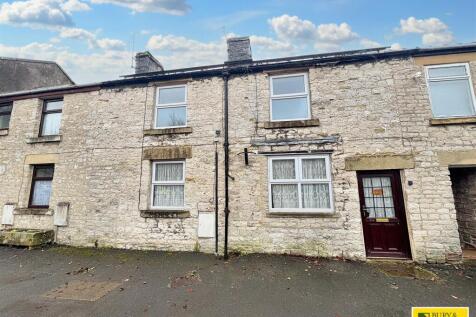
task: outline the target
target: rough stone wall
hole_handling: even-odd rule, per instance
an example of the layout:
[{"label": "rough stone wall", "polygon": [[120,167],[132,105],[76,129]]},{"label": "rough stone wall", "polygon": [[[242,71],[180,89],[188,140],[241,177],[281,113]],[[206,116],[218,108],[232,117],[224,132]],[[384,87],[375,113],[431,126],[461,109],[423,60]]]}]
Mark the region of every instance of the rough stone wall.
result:
[{"label": "rough stone wall", "polygon": [[[10,201],[22,208],[27,208],[30,190],[32,167],[25,163],[25,156],[32,154],[58,153],[59,160],[55,165],[55,171],[50,202],[50,211],[44,215],[29,215],[16,211],[13,227],[52,229],[54,209],[59,202],[70,202],[68,226],[58,228],[58,243],[80,246],[91,246],[192,251],[200,248],[211,251],[213,241],[197,238],[198,211],[213,211],[215,130],[221,130],[222,79],[208,79],[190,82],[188,86],[188,124],[194,131],[188,135],[144,136],[142,131],[152,128],[156,89],[154,85],[108,89],[86,93],[78,93],[65,96],[61,128],[62,140],[58,143],[27,144],[25,139],[37,136],[41,110],[41,100],[32,99],[15,102],[8,136],[0,137],[0,165],[4,166],[0,181],[0,206]],[[190,217],[182,219],[142,218],[139,210],[149,210],[151,173],[151,161],[142,159],[143,148],[158,146],[177,146],[186,144],[192,146],[192,157],[186,160],[186,208],[190,213]]]},{"label": "rough stone wall", "polygon": [[[436,151],[474,149],[476,142],[476,129],[470,125],[444,126],[429,126],[429,120],[432,115],[424,76],[415,76],[418,72],[423,73],[423,67],[415,64],[412,59],[395,60],[328,67],[309,68],[311,107],[312,118],[320,119],[320,126],[308,128],[264,129],[264,122],[269,120],[269,74],[265,73],[234,78],[230,81],[231,129],[231,173],[235,180],[231,182],[231,247],[239,250],[253,252],[282,252],[312,255],[339,256],[364,259],[365,253],[360,213],[356,172],[344,170],[344,159],[353,155],[386,153],[409,154],[415,156],[415,168],[402,170],[402,182],[413,259],[420,262],[442,262],[459,258],[461,252],[459,241],[453,197],[448,167],[440,165]],[[333,185],[336,215],[329,217],[278,217],[268,214],[267,157],[263,155],[252,155],[248,166],[244,165],[243,157],[238,155],[246,146],[252,151],[273,152],[331,150]],[[334,135],[339,142],[325,145],[306,144],[290,145],[262,145],[274,140],[313,140]],[[472,62],[471,67],[474,76],[476,63]]]},{"label": "rough stone wall", "polygon": [[456,212],[461,244],[462,248],[476,248],[476,168],[457,168],[455,169],[451,169],[451,180],[453,185],[453,189],[455,201]]},{"label": "rough stone wall", "polygon": [[[415,156],[415,168],[404,169],[401,174],[413,258],[418,262],[444,262],[461,254],[449,169],[438,161],[437,150],[451,151],[473,149],[476,145],[476,130],[473,125],[430,126],[431,110],[424,78],[414,75],[424,70],[411,59],[396,59],[371,63],[318,67],[302,70],[309,73],[312,118],[320,120],[320,127],[310,127],[265,129],[265,122],[269,121],[269,73],[262,73],[231,77],[229,84],[230,132],[230,249],[238,251],[288,253],[366,259],[360,212],[356,172],[345,170],[345,158],[359,154],[395,153]],[[58,202],[70,202],[69,226],[59,228],[58,242],[72,245],[171,250],[213,250],[214,239],[198,239],[198,211],[213,211],[214,153],[217,140],[220,159],[220,246],[223,246],[223,163],[222,138],[214,134],[223,127],[223,82],[221,78],[188,81],[188,125],[194,130],[189,134],[144,135],[143,131],[153,128],[155,86],[161,83],[66,95],[65,99],[61,132],[64,139],[58,143],[26,144],[25,139],[37,135],[41,105],[40,100],[32,99],[15,102],[8,136],[0,136],[0,174],[0,206],[11,201],[25,208],[28,199],[32,169],[23,162],[28,154],[59,153],[50,205],[54,208]],[[275,216],[268,212],[268,176],[266,155],[251,154],[248,167],[244,163],[243,148],[262,152],[305,151],[330,151],[331,157],[335,214],[328,216]],[[185,146],[192,146],[192,157],[186,160],[185,208],[190,211],[190,218],[142,218],[139,211],[147,210],[150,198],[151,162],[143,158],[143,148]],[[51,215],[33,216],[16,214],[14,227],[44,228],[53,227]],[[311,142],[329,136],[335,137],[336,142],[320,145]],[[471,63],[473,78],[476,77],[476,63]],[[277,140],[289,143],[277,145],[269,143]],[[289,144],[290,139],[304,141],[297,144]]]}]

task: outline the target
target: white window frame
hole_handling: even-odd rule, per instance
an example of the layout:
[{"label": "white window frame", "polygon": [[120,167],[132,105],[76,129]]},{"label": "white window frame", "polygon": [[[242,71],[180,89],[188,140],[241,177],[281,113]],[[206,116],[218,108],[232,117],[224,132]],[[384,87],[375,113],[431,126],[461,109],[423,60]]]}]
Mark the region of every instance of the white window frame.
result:
[{"label": "white window frame", "polygon": [[[154,121],[154,129],[167,129],[172,128],[187,127],[188,119],[188,89],[186,84],[179,85],[161,86],[157,87],[156,96],[156,101]],[[159,127],[157,122],[159,109],[172,108],[178,108],[181,107],[185,107],[185,125],[173,126]],[[159,104],[160,90],[163,89],[178,88],[181,87],[185,88],[185,95],[184,102],[174,103]]]},{"label": "white window frame", "polygon": [[[445,64],[429,65],[425,67],[425,74],[428,92],[428,94],[430,101],[431,106],[432,104],[432,100],[431,93],[430,82],[448,81],[455,80],[466,79],[469,81],[470,91],[472,99],[473,107],[475,111],[475,114],[469,116],[476,116],[476,102],[475,96],[471,74],[470,68],[468,63],[452,63],[450,64]],[[430,80],[429,71],[431,69],[440,68],[455,67],[458,66],[465,66],[466,72],[467,75],[463,76],[455,76],[445,77],[431,78]],[[437,117],[433,114],[433,117],[438,118],[464,117],[469,117],[467,115],[463,115],[445,116]],[[433,106],[431,111],[433,112]]]},{"label": "white window frame", "polygon": [[[324,154],[320,154],[316,155],[288,155],[284,156],[278,155],[268,156],[268,182],[269,204],[269,212],[276,213],[282,212],[287,213],[309,213],[330,214],[334,213],[334,205],[333,190],[331,170],[330,155]],[[302,208],[302,184],[328,184],[329,188],[330,208]],[[272,184],[298,184],[299,208],[273,208],[272,197]],[[324,157],[326,166],[326,171],[327,179],[302,179],[302,159],[318,159]],[[276,160],[294,160],[296,176],[296,179],[284,180],[280,179],[275,181],[273,178],[272,162]]]},{"label": "white window frame", "polygon": [[[290,74],[270,76],[270,121],[277,122],[287,121],[302,120],[307,120],[311,118],[311,114],[310,99],[309,91],[308,74],[306,73],[294,73]],[[307,117],[301,118],[293,118],[287,119],[273,120],[273,107],[272,109],[273,100],[296,98],[297,97],[307,97]],[[274,88],[273,79],[278,78],[293,77],[297,76],[304,76],[304,84],[305,92],[301,93],[285,94],[274,95]]]},{"label": "white window frame", "polygon": [[[186,170],[185,161],[177,160],[173,161],[153,161],[152,164],[151,187],[150,208],[153,210],[171,210],[169,211],[178,210],[184,210],[185,206],[185,174]],[[184,206],[154,206],[154,185],[182,185],[184,188]],[[157,165],[169,164],[174,162],[174,164],[181,163],[183,171],[183,176],[181,180],[173,181],[155,181],[155,177]]]}]

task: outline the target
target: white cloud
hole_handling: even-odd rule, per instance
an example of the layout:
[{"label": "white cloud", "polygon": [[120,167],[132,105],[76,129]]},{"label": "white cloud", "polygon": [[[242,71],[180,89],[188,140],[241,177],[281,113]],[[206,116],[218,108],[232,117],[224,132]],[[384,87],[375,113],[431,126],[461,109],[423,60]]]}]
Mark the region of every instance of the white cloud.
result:
[{"label": "white cloud", "polygon": [[86,11],[91,9],[88,4],[85,3],[78,0],[68,0],[62,4],[62,8],[67,12],[70,13],[76,11]]},{"label": "white cloud", "polygon": [[0,23],[39,28],[44,27],[48,28],[60,26],[72,26],[73,22],[70,14],[75,11],[81,11],[88,10],[89,6],[85,3],[78,0],[27,0],[25,1],[16,1],[9,3],[3,3],[0,7]]},{"label": "white cloud", "polygon": [[454,42],[454,39],[452,33],[448,32],[443,32],[441,33],[431,33],[423,34],[422,38],[422,42],[424,45],[431,46],[443,46],[448,45]]},{"label": "white cloud", "polygon": [[400,20],[400,26],[399,31],[403,33],[418,33],[422,34],[427,33],[436,33],[443,32],[447,30],[447,25],[442,22],[437,18],[432,17],[427,19],[417,19],[414,17],[408,17],[410,18]]},{"label": "white cloud", "polygon": [[187,13],[190,9],[190,7],[185,0],[91,0],[92,3],[101,4],[112,4],[128,8],[134,12],[156,12],[174,15],[183,15]]},{"label": "white cloud", "polygon": [[401,50],[404,48],[399,44],[401,43],[394,43],[390,46],[390,50]]},{"label": "white cloud", "polygon": [[350,41],[358,38],[358,35],[352,31],[350,26],[346,23],[342,23],[339,25],[333,23],[329,24],[322,24],[317,27],[318,39],[319,39],[325,42],[336,43],[340,43]]},{"label": "white cloud", "polygon": [[400,20],[400,27],[396,28],[397,33],[402,34],[421,34],[422,40],[423,45],[430,46],[441,46],[448,45],[454,42],[454,38],[452,33],[448,30],[448,26],[439,19],[434,17],[426,19],[417,19],[414,17],[408,17],[410,18]]},{"label": "white cloud", "polygon": [[85,54],[80,54],[72,52],[66,48],[50,43],[39,43],[35,42],[24,46],[7,46],[0,43],[0,56],[49,60],[55,61],[64,68],[67,73],[78,83],[88,83],[116,79],[121,75],[132,73],[130,53],[123,51],[104,51],[99,53]]},{"label": "white cloud", "polygon": [[79,28],[62,28],[59,34],[60,38],[72,39],[86,41],[88,44],[89,48],[98,48],[108,50],[125,50],[126,45],[123,41],[115,39],[105,38],[97,38],[97,35],[89,31]]},{"label": "white cloud", "polygon": [[365,38],[362,38],[360,41],[360,45],[364,48],[371,48],[382,47],[382,45],[378,42]]},{"label": "white cloud", "polygon": [[337,23],[321,24],[317,25],[310,21],[301,19],[296,16],[284,15],[269,19],[268,22],[278,38],[282,41],[303,45],[312,45],[316,49],[320,51],[325,51],[340,50],[342,44],[351,42],[359,38],[358,34],[353,32],[349,24],[345,23],[335,24]]},{"label": "white cloud", "polygon": [[307,20],[303,20],[296,16],[290,16],[285,14],[281,16],[272,18],[268,20],[268,22],[278,37],[283,40],[294,40],[298,39],[305,40],[313,40],[316,35],[316,28],[315,24]]}]

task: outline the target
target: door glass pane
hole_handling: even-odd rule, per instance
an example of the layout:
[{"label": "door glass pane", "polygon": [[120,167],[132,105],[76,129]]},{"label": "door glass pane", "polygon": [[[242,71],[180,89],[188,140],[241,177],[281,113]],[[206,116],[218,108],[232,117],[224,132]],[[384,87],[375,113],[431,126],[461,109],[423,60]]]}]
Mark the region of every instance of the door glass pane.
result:
[{"label": "door glass pane", "polygon": [[435,117],[467,116],[474,115],[475,113],[468,79],[461,79],[459,80],[449,80],[433,82],[429,82],[430,89],[432,110]]},{"label": "door glass pane", "polygon": [[307,180],[310,179],[327,179],[326,170],[326,163],[324,158],[319,158],[315,159],[303,159],[302,162],[302,178]]},{"label": "door glass pane", "polygon": [[365,203],[366,210],[369,214],[368,218],[391,218],[395,217],[395,213],[391,181],[391,177],[374,177],[362,177],[363,191]]},{"label": "door glass pane", "polygon": [[156,127],[163,127],[186,126],[186,107],[173,107],[171,108],[158,108],[157,113],[156,123]]},{"label": "door glass pane", "polygon": [[182,181],[183,179],[183,164],[181,163],[166,163],[162,164],[156,164],[155,175],[155,181]]},{"label": "door glass pane", "polygon": [[459,66],[441,67],[434,68],[430,68],[428,69],[428,73],[430,78],[441,77],[463,76],[467,76],[466,69],[466,68],[463,64]]},{"label": "door glass pane", "polygon": [[42,133],[40,134],[44,136],[49,135],[57,135],[59,134],[61,118],[61,113],[51,113],[49,114],[45,114],[43,120]]},{"label": "door glass pane", "polygon": [[273,95],[303,93],[305,92],[305,75],[298,75],[300,76],[281,77],[277,78],[273,78]]},{"label": "door glass pane", "polygon": [[10,117],[12,116],[8,115],[1,115],[0,113],[0,129],[5,129],[9,127]]},{"label": "door glass pane", "polygon": [[284,160],[272,160],[272,169],[273,179],[275,180],[292,179],[296,179],[295,166],[295,161],[292,159],[288,159]]},{"label": "door glass pane", "polygon": [[308,108],[307,97],[300,97],[296,98],[276,99],[272,99],[272,120],[284,120],[301,119],[305,119],[309,117]]},{"label": "door glass pane", "polygon": [[185,87],[175,87],[171,88],[160,88],[159,91],[159,104],[184,103],[186,98],[185,97]]},{"label": "door glass pane", "polygon": [[323,208],[330,209],[330,201],[329,184],[302,184],[302,204],[303,208]]},{"label": "door glass pane", "polygon": [[153,205],[157,207],[180,207],[184,206],[184,185],[154,185],[153,200]]},{"label": "door glass pane", "polygon": [[46,104],[46,109],[47,111],[58,110],[62,110],[63,106],[63,100],[58,100],[56,101],[47,101]]},{"label": "door glass pane", "polygon": [[272,198],[272,202],[273,208],[299,208],[298,193],[298,184],[271,184]]},{"label": "door glass pane", "polygon": [[47,180],[49,181],[36,181],[34,184],[33,190],[33,194],[31,204],[35,206],[45,206],[49,205],[49,201],[51,192],[51,181]]}]

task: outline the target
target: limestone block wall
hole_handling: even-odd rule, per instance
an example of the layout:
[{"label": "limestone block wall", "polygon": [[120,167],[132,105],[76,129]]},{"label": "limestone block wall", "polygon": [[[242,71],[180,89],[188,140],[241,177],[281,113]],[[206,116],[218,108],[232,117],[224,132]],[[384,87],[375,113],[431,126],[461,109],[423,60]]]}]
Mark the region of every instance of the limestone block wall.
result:
[{"label": "limestone block wall", "polygon": [[[459,257],[461,251],[453,194],[448,166],[440,163],[438,152],[471,150],[476,147],[476,130],[474,125],[431,126],[429,122],[432,115],[424,76],[414,76],[424,68],[411,58],[375,62],[313,67],[294,71],[309,73],[309,81],[312,118],[319,120],[319,126],[303,127],[269,128],[269,77],[275,73],[260,73],[232,76],[229,81],[230,169],[230,249],[235,251],[286,253],[366,259],[362,229],[356,172],[346,169],[345,159],[357,155],[400,154],[413,157],[414,167],[401,169],[402,183],[413,259],[420,262],[442,262]],[[213,252],[214,239],[200,239],[197,235],[199,212],[214,212],[214,151],[219,150],[219,166],[220,248],[223,244],[223,79],[218,77],[174,82],[152,82],[146,85],[113,88],[90,92],[67,94],[64,98],[61,142],[28,144],[26,139],[37,136],[41,110],[41,100],[33,98],[15,102],[8,136],[0,136],[0,204],[15,203],[19,209],[28,205],[32,169],[25,159],[32,155],[57,154],[50,211],[44,215],[15,214],[14,227],[53,228],[54,207],[60,202],[70,202],[68,226],[58,228],[58,242],[70,245],[169,250],[197,250]],[[267,153],[282,153],[291,151],[324,152],[331,156],[335,213],[331,215],[279,216],[269,214]],[[146,149],[183,146],[191,147],[191,156],[186,159],[185,209],[191,214],[184,218],[143,218],[140,211],[149,210],[151,169],[151,161],[143,156]],[[192,132],[163,135],[143,132],[153,128],[156,85],[185,84],[188,88],[188,125]],[[249,166],[244,164],[243,148],[250,150]],[[476,62],[471,62],[472,74],[476,77]]]}]

